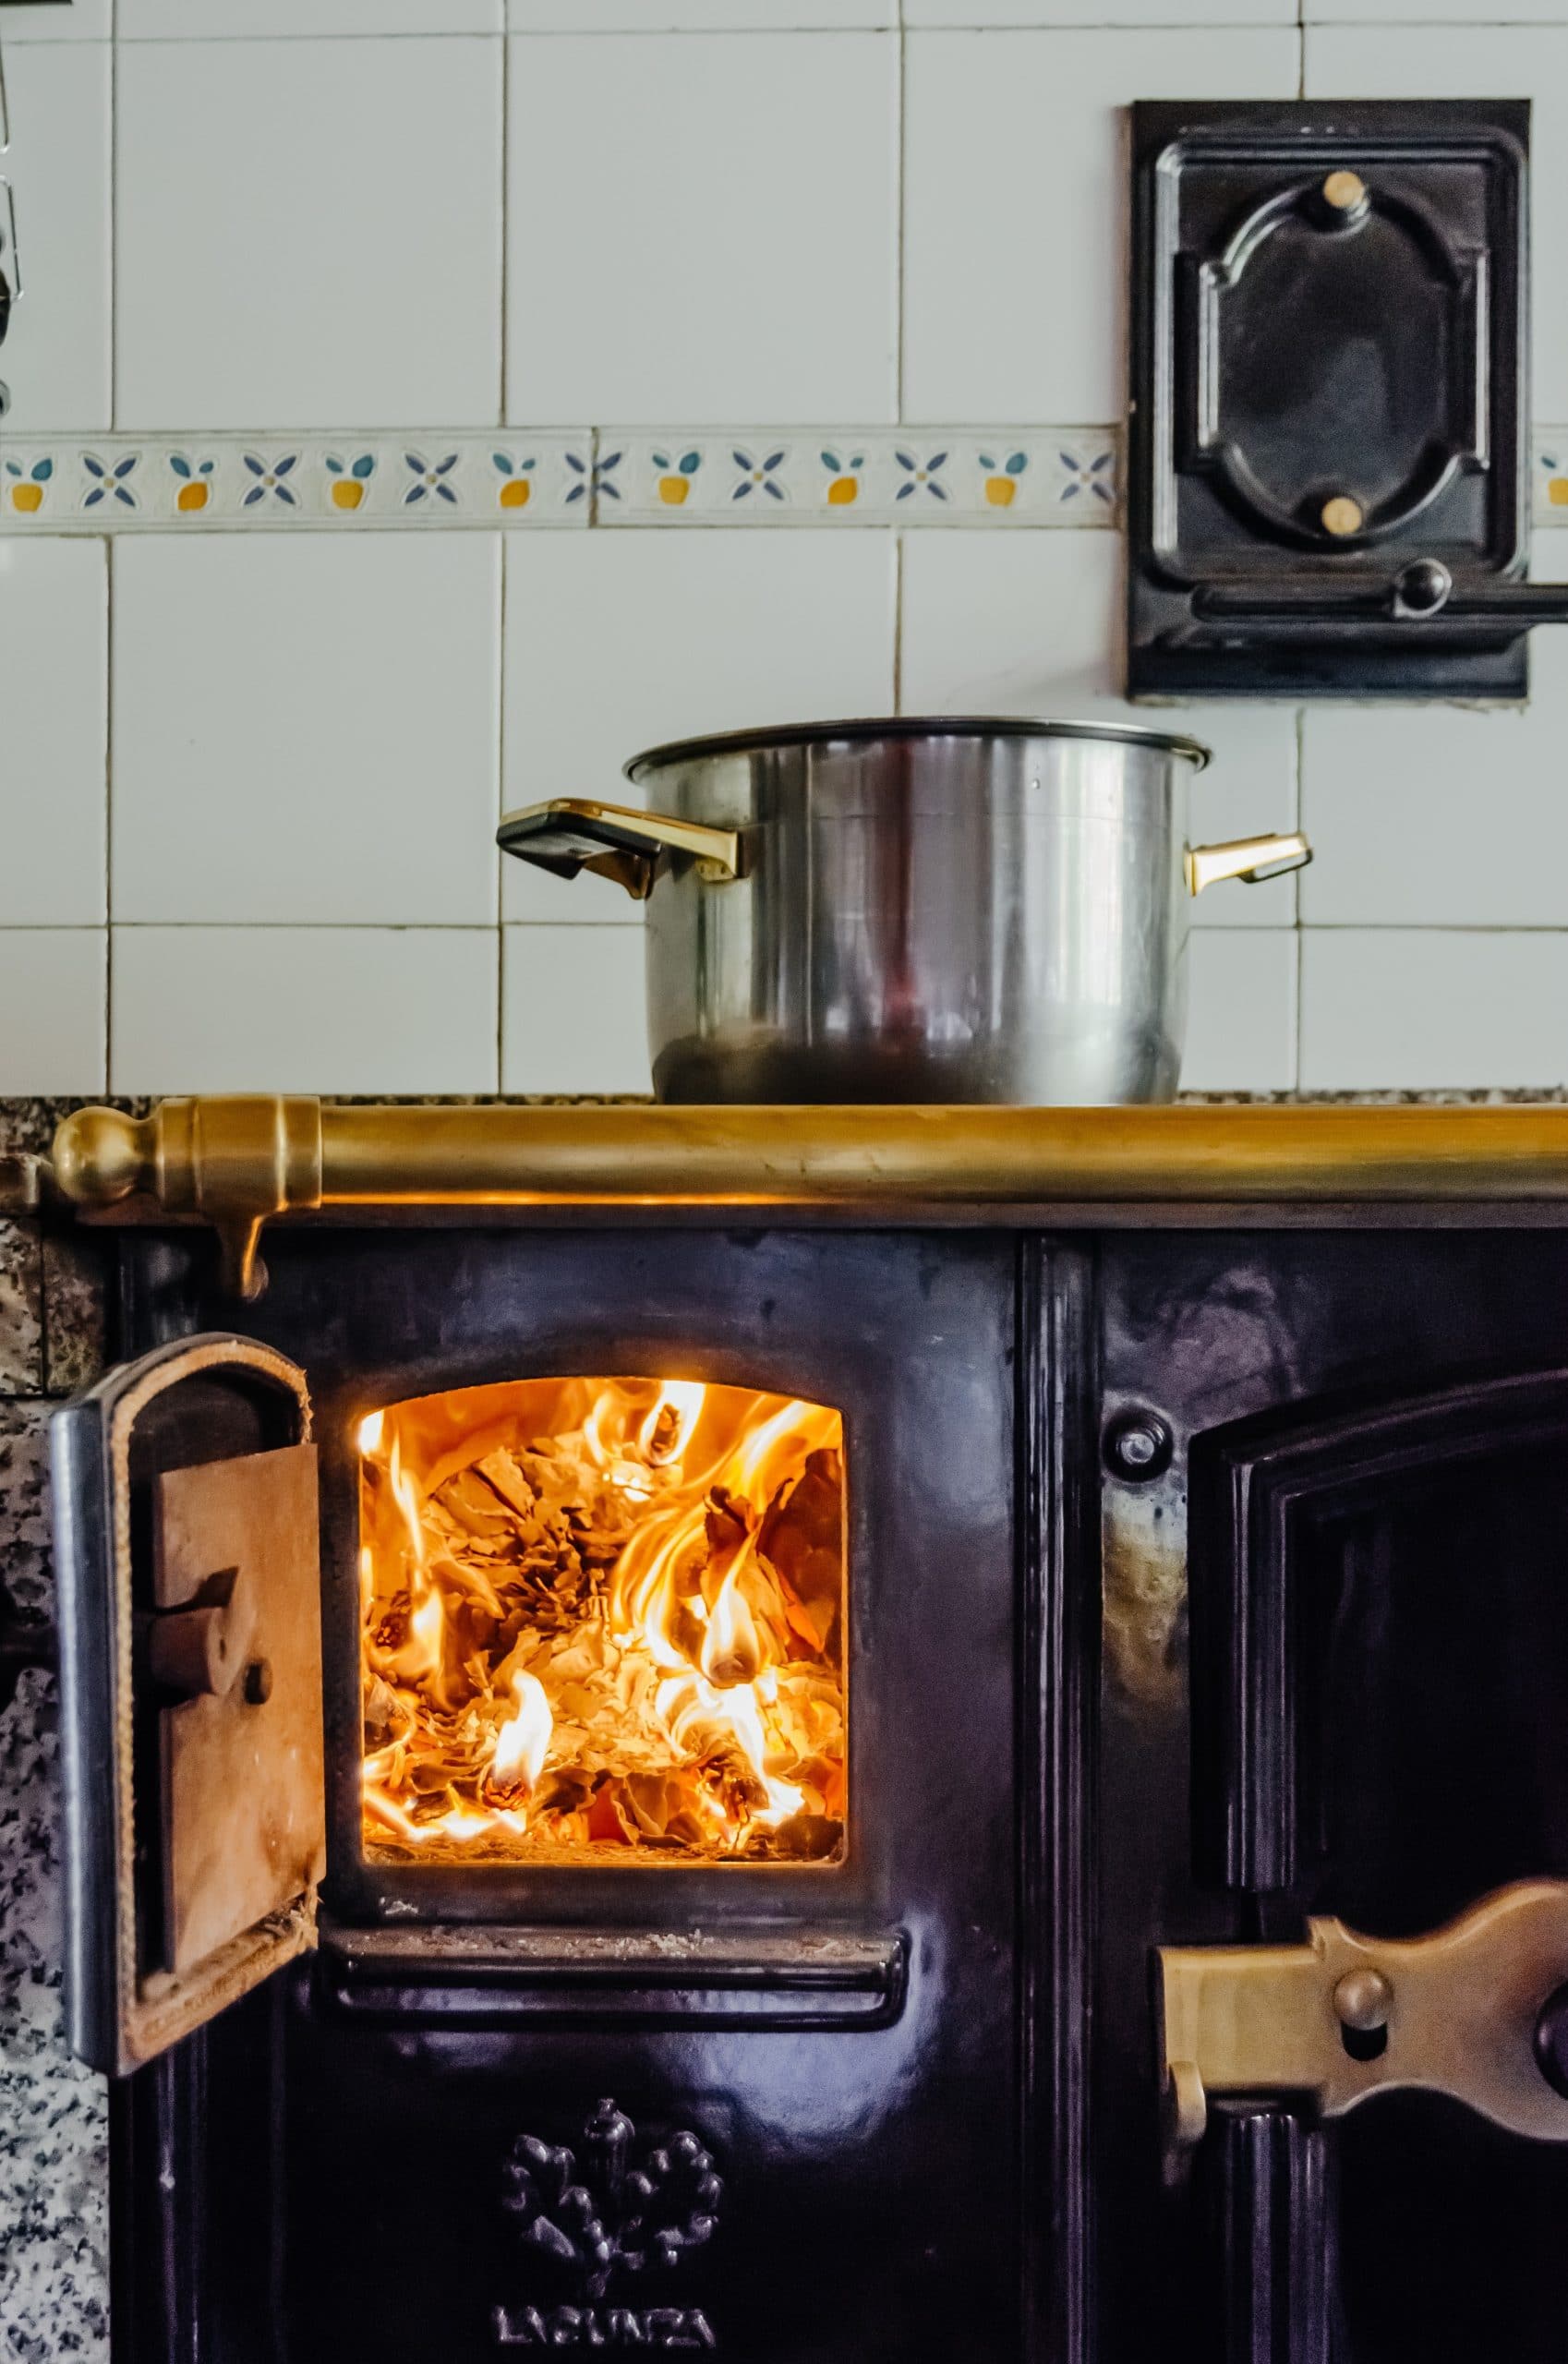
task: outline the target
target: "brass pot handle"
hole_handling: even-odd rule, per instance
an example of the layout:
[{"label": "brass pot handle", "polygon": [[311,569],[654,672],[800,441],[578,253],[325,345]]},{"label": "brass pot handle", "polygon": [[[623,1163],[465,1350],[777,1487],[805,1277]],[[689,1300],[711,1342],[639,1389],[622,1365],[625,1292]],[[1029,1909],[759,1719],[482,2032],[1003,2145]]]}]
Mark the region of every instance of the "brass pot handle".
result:
[{"label": "brass pot handle", "polygon": [[741,875],[740,832],[713,827],[655,813],[582,800],[554,800],[505,814],[497,831],[497,844],[505,851],[569,880],[585,869],[612,879],[635,899],[646,900],[657,878],[678,860],[694,861],[699,877],[710,883],[731,883]]},{"label": "brass pot handle", "polygon": [[1194,898],[1213,883],[1235,877],[1251,885],[1305,867],[1312,859],[1312,850],[1304,834],[1297,832],[1261,836],[1212,845],[1188,848],[1184,859],[1188,893]]}]

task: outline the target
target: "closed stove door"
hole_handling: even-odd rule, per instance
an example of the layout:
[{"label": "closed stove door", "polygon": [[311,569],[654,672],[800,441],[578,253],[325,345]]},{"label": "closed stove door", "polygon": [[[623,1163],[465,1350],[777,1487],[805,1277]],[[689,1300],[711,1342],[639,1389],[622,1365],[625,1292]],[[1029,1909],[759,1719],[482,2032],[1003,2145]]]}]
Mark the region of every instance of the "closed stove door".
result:
[{"label": "closed stove door", "polygon": [[1163,1946],[1156,1978],[1167,2177],[1198,2253],[1199,2354],[1231,2364],[1468,2364],[1482,2357],[1545,2364],[1568,2349],[1568,2297],[1561,2268],[1568,2180],[1568,1373],[1549,1370],[1379,1402],[1308,1404],[1208,1430],[1190,1448],[1188,1508],[1195,1863],[1201,1885],[1230,1897],[1236,1945]]},{"label": "closed stove door", "polygon": [[236,1336],[209,1335],[181,1341],[118,1369],[56,1416],[53,1441],[60,1622],[66,1898],[66,2012],[70,2043],[91,2065],[124,2075],[189,2032],[313,1940],[315,1892],[324,1863],[320,1576],[316,1462],[304,1373],[273,1349]]}]

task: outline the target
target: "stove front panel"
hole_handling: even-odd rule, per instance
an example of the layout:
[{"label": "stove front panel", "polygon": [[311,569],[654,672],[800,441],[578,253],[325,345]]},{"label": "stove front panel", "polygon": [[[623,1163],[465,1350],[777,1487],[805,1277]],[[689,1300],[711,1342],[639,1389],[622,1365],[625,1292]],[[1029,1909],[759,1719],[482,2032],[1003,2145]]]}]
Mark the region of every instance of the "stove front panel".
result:
[{"label": "stove front panel", "polygon": [[[187,2046],[127,2115],[187,2126],[181,2174],[209,2225],[186,2297],[214,2323],[213,2364],[339,2364],[345,2356],[466,2364],[531,2346],[711,2349],[755,2364],[990,2364],[1037,2353],[1024,2322],[1051,2202],[1034,2182],[1051,2145],[1031,2113],[1049,2049],[1022,2027],[1041,2010],[1049,1930],[1020,1904],[1039,1846],[1037,1694],[1019,1678],[1041,1629],[1039,1552],[1020,1545],[1020,1422],[1036,1417],[1040,1349],[1018,1309],[1034,1253],[998,1235],[278,1230],[269,1243],[270,1288],[249,1325],[308,1372],[321,1451],[330,1854],[326,1903],[346,1938]],[[431,1392],[525,1377],[606,1372],[735,1384],[835,1406],[844,1423],[851,1741],[844,1860],[794,1863],[388,1865],[366,1861],[361,1843],[356,1425],[369,1408]],[[435,1923],[503,1948],[508,1929],[595,1946],[597,1965],[553,1984],[421,1969],[369,1990],[355,1984],[354,1931],[410,1942]],[[211,1320],[202,1241],[130,1243],[135,1343]],[[767,1969],[804,1932],[828,1951],[891,1941],[900,1974],[858,2019]],[[646,1964],[659,1943],[719,1939],[757,1960],[727,1983],[617,1978],[615,1948]],[[267,2203],[223,2199],[266,2093]],[[232,2294],[271,2288],[265,2323]]]}]

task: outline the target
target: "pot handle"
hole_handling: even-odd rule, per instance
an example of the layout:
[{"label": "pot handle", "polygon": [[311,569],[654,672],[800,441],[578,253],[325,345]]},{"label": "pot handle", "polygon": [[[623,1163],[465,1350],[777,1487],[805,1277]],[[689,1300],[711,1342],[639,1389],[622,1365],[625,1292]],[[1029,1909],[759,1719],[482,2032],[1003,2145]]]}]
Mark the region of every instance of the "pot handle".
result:
[{"label": "pot handle", "polygon": [[1312,850],[1304,834],[1297,832],[1261,836],[1212,845],[1188,848],[1185,854],[1186,879],[1189,894],[1194,897],[1214,883],[1236,877],[1249,886],[1304,867],[1312,861]]},{"label": "pot handle", "polygon": [[699,876],[712,883],[731,883],[741,875],[740,832],[706,826],[658,814],[582,800],[554,800],[504,814],[497,832],[497,844],[505,851],[569,880],[585,869],[614,880],[634,899],[646,900],[657,877],[678,859],[694,860]]}]

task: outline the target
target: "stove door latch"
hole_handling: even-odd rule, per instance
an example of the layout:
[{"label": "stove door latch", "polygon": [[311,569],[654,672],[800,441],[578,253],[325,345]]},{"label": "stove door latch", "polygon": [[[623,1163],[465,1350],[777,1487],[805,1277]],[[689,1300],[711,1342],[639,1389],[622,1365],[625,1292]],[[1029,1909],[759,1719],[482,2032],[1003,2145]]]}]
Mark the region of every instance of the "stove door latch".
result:
[{"label": "stove door latch", "polygon": [[1568,2141],[1568,1881],[1537,1880],[1502,1888],[1432,1935],[1411,1939],[1369,1939],[1333,1918],[1311,1918],[1305,1944],[1159,1948],[1155,1989],[1166,2166],[1176,2173],[1206,2129],[1210,2097],[1299,2096],[1319,2117],[1333,2118],[1381,2093],[1416,2088],[1445,2093],[1509,2131],[1538,2140]]}]

